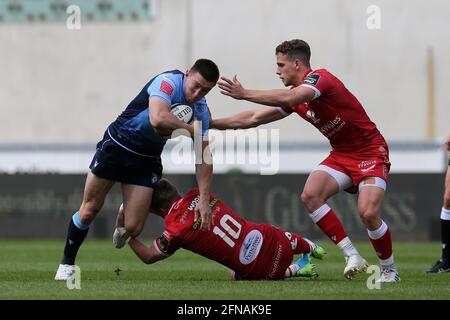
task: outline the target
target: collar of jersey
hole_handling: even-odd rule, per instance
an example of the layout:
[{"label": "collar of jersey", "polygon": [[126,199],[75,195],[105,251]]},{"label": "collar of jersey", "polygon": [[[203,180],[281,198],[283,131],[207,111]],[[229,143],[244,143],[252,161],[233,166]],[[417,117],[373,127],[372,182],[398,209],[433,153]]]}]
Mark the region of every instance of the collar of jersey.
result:
[{"label": "collar of jersey", "polygon": [[302,84],[304,80],[304,79],[312,73],[313,73],[313,70],[311,69],[309,69],[304,75],[301,81]]},{"label": "collar of jersey", "polygon": [[172,210],[176,204],[178,204],[183,198],[180,196],[178,196],[178,197],[174,202],[170,208],[167,214],[168,216],[172,211]]}]

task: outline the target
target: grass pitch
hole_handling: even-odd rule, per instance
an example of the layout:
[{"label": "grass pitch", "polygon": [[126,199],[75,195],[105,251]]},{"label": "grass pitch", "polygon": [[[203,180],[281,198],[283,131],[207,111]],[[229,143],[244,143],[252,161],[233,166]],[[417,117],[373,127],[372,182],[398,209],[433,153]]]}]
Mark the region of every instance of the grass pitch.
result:
[{"label": "grass pitch", "polygon": [[[320,275],[318,279],[293,278],[283,281],[229,281],[226,268],[214,262],[187,251],[181,250],[168,259],[152,265],[145,265],[135,256],[128,246],[120,250],[113,248],[111,241],[86,240],[78,255],[77,264],[81,269],[81,290],[69,290],[64,282],[56,282],[53,278],[63,250],[64,239],[55,241],[47,240],[0,240],[0,299],[168,299],[172,300],[185,299],[199,300],[206,299],[253,299],[264,300],[281,299],[285,300],[318,299],[450,299],[450,273],[436,274],[425,274],[424,270],[432,264],[440,255],[440,243],[394,243],[395,256],[402,282],[393,284],[382,284],[381,289],[368,290],[366,283],[369,274],[361,274],[351,282],[343,277],[344,260],[339,250],[329,240],[322,243],[328,254],[323,261],[315,261]],[[370,264],[376,264],[377,260],[369,243],[356,243],[359,250]],[[119,275],[114,271],[121,268]]]}]

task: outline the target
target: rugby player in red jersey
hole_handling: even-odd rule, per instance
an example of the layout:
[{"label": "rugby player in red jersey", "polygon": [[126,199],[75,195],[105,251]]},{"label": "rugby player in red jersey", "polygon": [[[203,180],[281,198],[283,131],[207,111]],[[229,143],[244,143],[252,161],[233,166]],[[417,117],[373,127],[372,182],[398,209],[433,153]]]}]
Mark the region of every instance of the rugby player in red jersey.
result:
[{"label": "rugby player in red jersey", "polygon": [[[193,189],[183,197],[180,196],[175,186],[166,179],[162,179],[156,184],[150,211],[164,218],[165,222],[165,229],[162,235],[154,240],[152,246],[147,247],[135,238],[128,238],[128,243],[135,253],[143,262],[150,264],[166,258],[180,248],[186,249],[215,261],[230,268],[234,279],[258,280],[256,279],[278,280],[293,276],[316,277],[315,267],[310,261],[310,255],[321,260],[325,254],[324,249],[311,241],[300,236],[268,224],[259,224],[245,220],[214,195],[210,193],[209,204],[212,214],[211,229],[200,228],[201,220],[195,220],[194,210],[199,200],[199,189]],[[126,214],[121,206],[116,223],[116,228],[113,238],[114,243],[117,248],[123,247],[126,242],[122,234],[126,232],[123,227]],[[302,257],[291,264],[294,254],[304,254]]]},{"label": "rugby player in red jersey", "polygon": [[259,90],[245,89],[234,75],[233,79],[223,78],[219,85],[222,93],[231,97],[269,106],[255,111],[246,111],[233,116],[212,121],[211,128],[222,129],[235,129],[256,127],[263,124],[279,120],[295,112],[314,126],[329,139],[332,149],[328,157],[310,173],[300,197],[315,224],[337,245],[342,249],[346,259],[344,275],[350,279],[360,272],[364,272],[368,265],[358,252],[346,234],[342,224],[336,215],[326,202],[332,196],[343,190],[355,193],[359,191],[358,204],[359,215],[368,232],[369,238],[380,261],[382,269],[381,282],[399,282],[400,278],[394,262],[392,243],[389,228],[381,218],[381,209],[390,167],[388,146],[375,124],[371,121],[360,103],[339,79],[325,69],[312,70],[310,63],[310,47],[305,41],[297,39],[281,43],[276,49],[277,74],[285,86],[291,89]]}]

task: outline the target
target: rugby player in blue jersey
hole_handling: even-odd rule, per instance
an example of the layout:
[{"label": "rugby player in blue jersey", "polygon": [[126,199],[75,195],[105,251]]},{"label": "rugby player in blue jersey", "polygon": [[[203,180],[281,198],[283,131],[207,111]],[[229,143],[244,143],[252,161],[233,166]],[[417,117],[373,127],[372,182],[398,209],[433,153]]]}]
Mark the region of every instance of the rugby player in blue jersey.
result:
[{"label": "rugby player in blue jersey", "polygon": [[[191,68],[184,73],[178,70],[163,72],[150,80],[116,120],[106,130],[103,138],[97,145],[97,150],[90,166],[91,171],[87,176],[82,204],[79,209],[70,219],[63,256],[55,276],[55,280],[66,280],[71,277],[75,269],[75,259],[78,251],[89,230],[89,226],[103,206],[104,200],[115,182],[121,182],[124,209],[127,213],[124,232],[119,235],[125,240],[139,235],[146,221],[152,198],[153,191],[162,174],[161,154],[166,141],[165,137],[177,129],[186,129],[193,137],[194,133],[193,125],[185,123],[170,112],[171,106],[178,103],[190,105],[194,112],[194,118],[201,126],[201,134],[202,148],[201,157],[210,157],[208,146],[207,131],[209,127],[210,116],[205,96],[216,84],[219,77],[219,69],[213,61],[199,58]],[[196,218],[201,217],[201,227],[209,229],[211,218],[211,211],[208,205],[212,172],[212,160],[207,161],[203,159],[196,159],[196,176],[201,198],[195,210]]]}]

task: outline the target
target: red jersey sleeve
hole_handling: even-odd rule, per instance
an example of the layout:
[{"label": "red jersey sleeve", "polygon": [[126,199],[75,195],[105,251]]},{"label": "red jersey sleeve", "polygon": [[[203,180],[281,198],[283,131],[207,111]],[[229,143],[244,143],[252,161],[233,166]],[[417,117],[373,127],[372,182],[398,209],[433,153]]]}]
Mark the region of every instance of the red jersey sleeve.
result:
[{"label": "red jersey sleeve", "polygon": [[312,72],[305,78],[300,86],[305,87],[312,89],[315,93],[314,99],[315,99],[321,96],[326,95],[332,90],[333,86],[333,81],[326,71],[322,70],[319,70]]},{"label": "red jersey sleeve", "polygon": [[153,244],[154,246],[161,255],[165,256],[169,256],[171,255],[180,248],[181,244],[180,238],[177,236],[171,233],[167,230],[165,230],[162,235],[154,240]]}]

